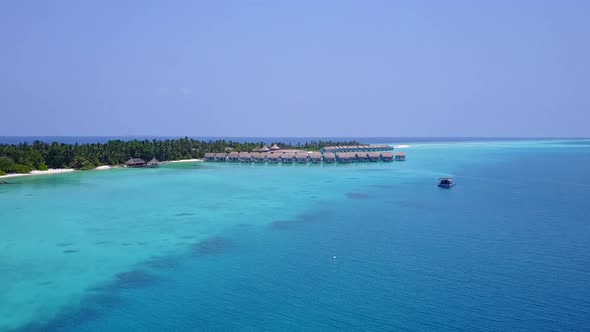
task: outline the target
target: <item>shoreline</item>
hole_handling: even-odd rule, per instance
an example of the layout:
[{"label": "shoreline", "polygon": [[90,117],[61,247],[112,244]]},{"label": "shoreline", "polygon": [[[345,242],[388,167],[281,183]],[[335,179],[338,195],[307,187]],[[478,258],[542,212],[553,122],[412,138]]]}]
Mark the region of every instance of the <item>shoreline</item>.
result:
[{"label": "shoreline", "polygon": [[161,163],[175,163],[192,162],[203,162],[203,159],[180,159],[182,160],[165,161]]},{"label": "shoreline", "polygon": [[[7,179],[21,177],[30,176],[51,175],[68,173],[76,171],[75,169],[71,168],[65,168],[63,169],[50,169],[45,171],[35,170],[28,173],[20,173],[12,174],[0,175],[0,179]],[[161,163],[173,163],[196,162],[203,162],[203,159],[181,159],[183,160],[165,161]],[[121,166],[102,165],[97,167],[93,169],[98,171],[107,170],[118,168]]]},{"label": "shoreline", "polygon": [[7,174],[5,175],[0,176],[0,179],[15,178],[15,177],[32,176],[47,175],[60,174],[73,172],[76,170],[74,169],[69,168],[67,169],[51,169],[44,171],[34,170],[28,173]]}]

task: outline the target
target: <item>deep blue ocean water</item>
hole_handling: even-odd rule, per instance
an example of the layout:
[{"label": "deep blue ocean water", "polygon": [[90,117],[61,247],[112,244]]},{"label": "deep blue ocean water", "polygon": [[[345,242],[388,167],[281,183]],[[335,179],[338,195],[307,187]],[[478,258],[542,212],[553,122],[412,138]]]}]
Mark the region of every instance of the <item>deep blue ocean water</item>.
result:
[{"label": "deep blue ocean water", "polygon": [[[24,331],[236,331],[399,330],[422,331],[590,331],[590,140],[570,141],[547,141],[415,143],[404,149],[408,156],[407,162],[319,166],[273,166],[217,164],[170,164],[155,170],[111,170],[10,180],[17,183],[0,187],[0,329]],[[436,182],[440,176],[453,176],[459,184],[450,190],[437,189]]]}]

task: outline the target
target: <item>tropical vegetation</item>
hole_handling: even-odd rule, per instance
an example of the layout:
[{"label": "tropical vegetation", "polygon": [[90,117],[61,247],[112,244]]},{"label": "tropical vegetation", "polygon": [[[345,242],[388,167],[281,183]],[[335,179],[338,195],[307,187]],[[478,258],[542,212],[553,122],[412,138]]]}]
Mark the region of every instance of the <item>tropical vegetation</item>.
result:
[{"label": "tropical vegetation", "polygon": [[[72,168],[84,170],[92,169],[101,165],[119,165],[134,157],[149,160],[153,158],[163,161],[197,158],[202,158],[206,152],[249,151],[262,147],[264,142],[254,143],[236,142],[223,140],[209,141],[194,140],[186,137],[181,139],[153,140],[134,140],[130,141],[112,140],[105,143],[81,144],[48,143],[40,141],[36,141],[31,144],[23,143],[17,145],[11,144],[0,144],[0,174],[5,173],[27,173],[33,170],[46,170],[50,168]],[[353,141],[338,142],[334,141],[312,141],[303,143],[289,144],[278,142],[272,143],[284,148],[294,148],[308,150],[318,150],[323,147],[334,145],[356,145],[360,143]]]}]

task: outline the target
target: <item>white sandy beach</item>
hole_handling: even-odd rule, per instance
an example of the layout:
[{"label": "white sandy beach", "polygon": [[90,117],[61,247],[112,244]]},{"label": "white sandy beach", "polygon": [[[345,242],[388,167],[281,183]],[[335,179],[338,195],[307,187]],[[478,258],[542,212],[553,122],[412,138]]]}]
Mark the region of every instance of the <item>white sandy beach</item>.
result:
[{"label": "white sandy beach", "polygon": [[31,173],[19,174],[9,174],[0,176],[0,179],[17,177],[26,176],[47,175],[66,173],[76,171],[73,169],[48,169],[50,170],[42,171],[36,170],[29,172]]},{"label": "white sandy beach", "polygon": [[167,163],[172,163],[189,162],[201,162],[204,160],[200,159],[183,159],[181,160],[167,161]]},{"label": "white sandy beach", "polygon": [[96,170],[107,170],[113,168],[112,166],[106,165],[101,165],[103,166],[99,166],[94,169]]}]

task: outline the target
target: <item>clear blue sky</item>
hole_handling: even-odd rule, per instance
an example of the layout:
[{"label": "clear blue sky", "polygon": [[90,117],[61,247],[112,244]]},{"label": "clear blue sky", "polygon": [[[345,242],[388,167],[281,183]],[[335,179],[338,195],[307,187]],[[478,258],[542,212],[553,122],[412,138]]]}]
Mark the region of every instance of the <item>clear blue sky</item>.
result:
[{"label": "clear blue sky", "polygon": [[0,135],[178,135],[201,136],[590,136],[590,1],[494,1],[135,1],[22,1],[0,2]]}]

